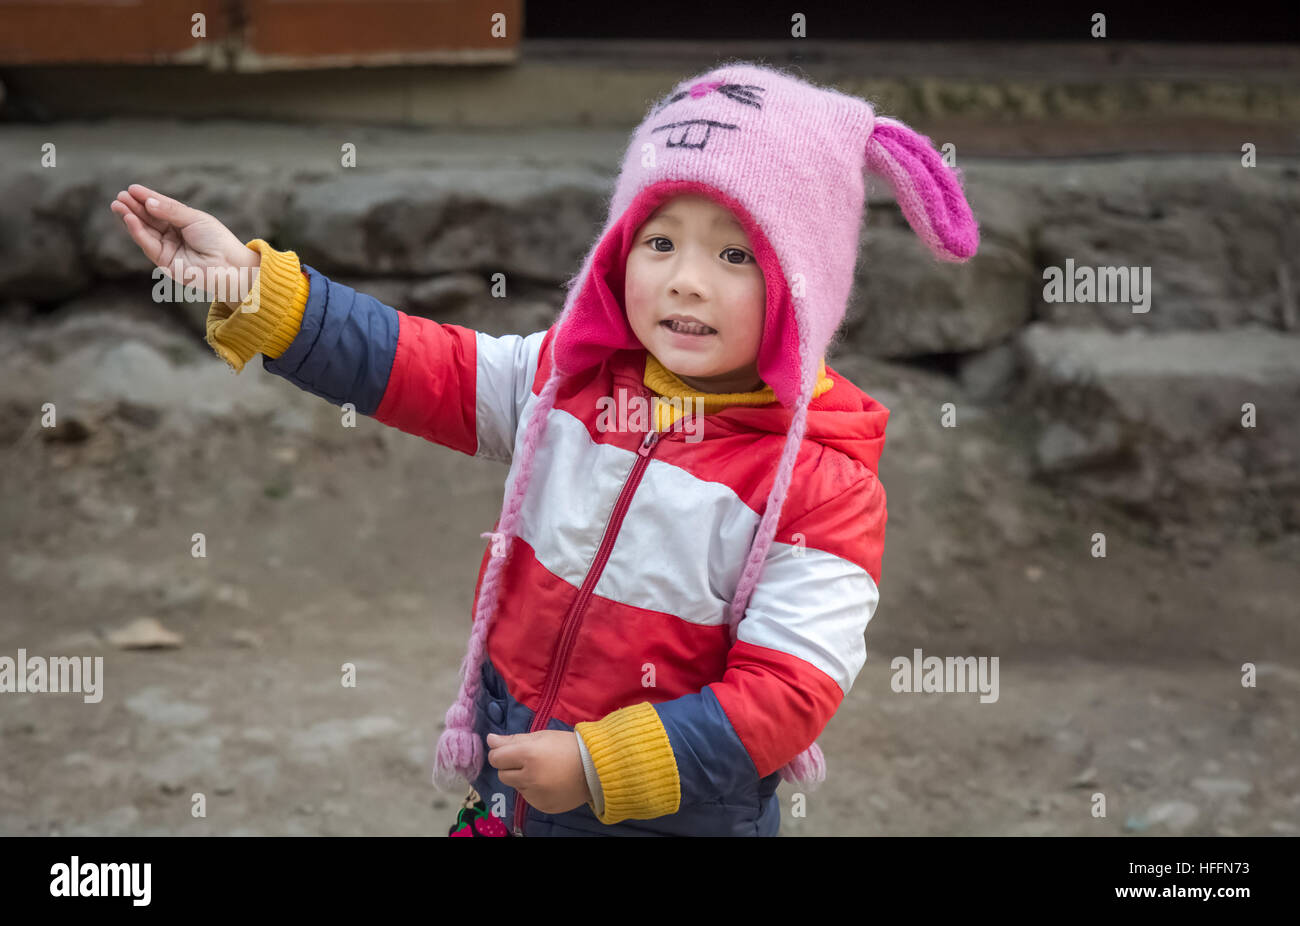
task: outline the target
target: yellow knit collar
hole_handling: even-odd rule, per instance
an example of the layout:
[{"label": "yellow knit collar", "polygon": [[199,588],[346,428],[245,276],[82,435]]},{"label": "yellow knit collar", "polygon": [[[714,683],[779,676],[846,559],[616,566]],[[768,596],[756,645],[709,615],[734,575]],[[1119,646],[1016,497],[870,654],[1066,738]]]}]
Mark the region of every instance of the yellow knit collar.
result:
[{"label": "yellow knit collar", "polygon": [[[758,390],[734,393],[707,393],[694,390],[669,370],[651,353],[647,351],[644,378],[645,385],[659,395],[671,398],[692,398],[702,401],[706,414],[715,412],[731,405],[746,405],[755,406],[768,404],[777,401],[774,391],[769,384]],[[819,364],[818,380],[814,392],[814,397],[819,396],[833,387],[834,381],[826,374],[824,357]]]}]

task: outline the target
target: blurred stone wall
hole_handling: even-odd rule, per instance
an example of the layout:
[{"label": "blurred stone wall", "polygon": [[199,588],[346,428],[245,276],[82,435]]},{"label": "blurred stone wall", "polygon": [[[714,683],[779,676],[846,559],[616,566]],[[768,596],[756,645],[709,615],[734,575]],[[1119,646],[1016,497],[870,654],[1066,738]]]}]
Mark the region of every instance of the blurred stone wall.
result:
[{"label": "blurred stone wall", "polygon": [[[809,75],[893,104],[883,110],[918,122],[938,146],[951,139],[982,234],[980,252],[965,266],[937,263],[907,226],[883,180],[872,182],[854,293],[832,357],[939,369],[951,375],[953,403],[977,403],[1006,415],[1038,478],[1159,522],[1188,522],[1262,538],[1300,529],[1300,296],[1300,153],[1295,125],[1300,103],[1295,51],[1263,50],[1253,63],[1220,51],[1197,73],[1188,58],[1114,47],[1059,55],[1059,74],[1043,74],[1043,50],[1018,50],[1000,62],[889,50],[871,75],[841,54],[807,64]],[[517,128],[397,127],[298,119],[111,119],[9,125],[0,136],[0,313],[13,320],[108,306],[202,335],[207,300],[186,305],[151,301],[151,269],[107,205],[129,182],[142,182],[216,216],[243,238],[263,237],[321,271],[407,311],[496,333],[546,328],[560,311],[564,288],[602,226],[618,162],[641,107],[677,77],[711,61],[708,49],[630,56],[628,70],[613,69],[595,42],[568,59],[553,45],[517,68],[448,75],[438,107],[475,113],[507,84],[583,67],[600,80],[572,100],[570,125],[553,125],[539,112]],[[1128,300],[1051,302],[1043,274],[1053,268],[1133,268],[1133,281],[1150,280],[1141,312]],[[1066,154],[1091,136],[1169,152],[1088,157]],[[57,113],[57,78],[19,78],[23,99],[43,85],[47,108]],[[354,144],[358,167],[340,167],[340,149]],[[505,299],[488,294],[494,273],[508,282]],[[58,166],[41,166],[44,145],[54,144]],[[981,157],[981,153],[1048,153],[1054,157]],[[549,99],[549,114],[566,112],[566,100]]]}]

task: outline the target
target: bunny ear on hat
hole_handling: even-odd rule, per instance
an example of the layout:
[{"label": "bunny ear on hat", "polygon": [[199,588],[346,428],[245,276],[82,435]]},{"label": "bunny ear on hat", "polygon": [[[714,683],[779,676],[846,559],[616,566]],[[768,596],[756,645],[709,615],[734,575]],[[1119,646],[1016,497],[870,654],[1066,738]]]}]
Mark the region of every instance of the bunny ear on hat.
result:
[{"label": "bunny ear on hat", "polygon": [[938,258],[945,261],[964,262],[975,254],[979,241],[978,225],[962,189],[960,171],[946,166],[930,140],[896,119],[877,117],[867,143],[865,155],[867,169],[888,179],[900,207],[912,228]]}]

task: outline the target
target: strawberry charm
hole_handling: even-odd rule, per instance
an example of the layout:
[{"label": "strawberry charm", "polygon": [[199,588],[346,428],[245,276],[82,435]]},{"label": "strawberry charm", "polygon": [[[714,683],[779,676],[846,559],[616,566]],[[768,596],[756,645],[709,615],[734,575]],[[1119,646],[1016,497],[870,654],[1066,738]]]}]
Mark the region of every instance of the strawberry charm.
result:
[{"label": "strawberry charm", "polygon": [[508,837],[510,834],[501,820],[488,812],[485,804],[472,789],[458,813],[456,822],[449,829],[448,837]]},{"label": "strawberry charm", "polygon": [[485,813],[474,820],[476,835],[492,837],[505,837],[509,835],[504,823],[496,816]]}]

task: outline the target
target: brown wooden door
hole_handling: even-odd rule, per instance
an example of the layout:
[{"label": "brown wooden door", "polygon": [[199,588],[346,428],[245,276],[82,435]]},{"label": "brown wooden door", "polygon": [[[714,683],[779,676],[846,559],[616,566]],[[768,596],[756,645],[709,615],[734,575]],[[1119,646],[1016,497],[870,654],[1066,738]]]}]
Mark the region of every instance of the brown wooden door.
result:
[{"label": "brown wooden door", "polygon": [[0,65],[103,64],[191,64],[250,71],[352,66],[505,62],[516,60],[524,19],[522,0],[197,0],[0,0]]}]

